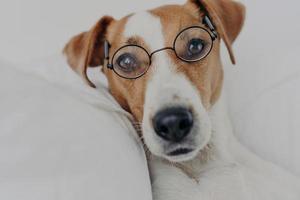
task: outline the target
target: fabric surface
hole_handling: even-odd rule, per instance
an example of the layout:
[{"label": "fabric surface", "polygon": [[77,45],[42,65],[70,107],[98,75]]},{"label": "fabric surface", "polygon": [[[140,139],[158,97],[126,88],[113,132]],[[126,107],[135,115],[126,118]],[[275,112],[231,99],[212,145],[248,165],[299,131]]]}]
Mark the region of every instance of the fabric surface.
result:
[{"label": "fabric surface", "polygon": [[279,0],[270,1],[268,0],[254,1],[250,0],[243,0],[247,7],[247,18],[244,29],[241,34],[234,47],[237,60],[237,66],[231,66],[225,53],[223,57],[226,61],[225,66],[227,95],[229,99],[231,115],[236,132],[241,142],[258,155],[279,165],[299,176],[300,176],[300,83],[300,40],[298,36],[300,33],[300,25],[296,20],[300,18],[299,5],[299,1],[290,0],[283,2]]},{"label": "fabric surface", "polygon": [[[91,89],[82,84],[81,80],[61,61],[56,64],[52,63],[52,68],[40,66],[35,71],[39,76],[29,72],[28,68],[25,73],[5,64],[0,64],[0,90],[1,94],[0,103],[0,199],[11,200],[83,200],[97,200],[102,199],[113,200],[118,199],[131,200],[135,199],[148,200],[152,199],[149,177],[144,153],[141,146],[137,141],[132,127],[124,113],[107,92],[104,87],[100,87],[96,90]],[[47,79],[42,78],[43,72],[48,72]],[[50,77],[54,77],[52,81]]]}]

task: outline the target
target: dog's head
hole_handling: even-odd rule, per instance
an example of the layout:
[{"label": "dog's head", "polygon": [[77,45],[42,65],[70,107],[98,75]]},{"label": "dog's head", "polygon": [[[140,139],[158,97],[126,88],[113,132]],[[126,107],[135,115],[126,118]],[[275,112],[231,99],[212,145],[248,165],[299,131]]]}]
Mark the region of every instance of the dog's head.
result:
[{"label": "dog's head", "polygon": [[241,30],[243,24],[245,11],[244,6],[231,0],[189,0],[185,5],[168,5],[148,11],[132,14],[118,20],[105,16],[89,31],[76,36],[66,45],[65,50],[69,63],[74,70],[81,75],[90,86],[94,86],[86,74],[87,67],[103,65],[103,72],[108,79],[110,91],[124,109],[130,112],[141,125],[144,141],[149,149],[153,154],[175,162],[190,160],[209,144],[212,134],[210,118],[208,114],[210,109],[219,98],[221,91],[223,79],[223,74],[220,56],[220,40],[223,39],[229,52],[232,62],[235,62],[231,46]]}]

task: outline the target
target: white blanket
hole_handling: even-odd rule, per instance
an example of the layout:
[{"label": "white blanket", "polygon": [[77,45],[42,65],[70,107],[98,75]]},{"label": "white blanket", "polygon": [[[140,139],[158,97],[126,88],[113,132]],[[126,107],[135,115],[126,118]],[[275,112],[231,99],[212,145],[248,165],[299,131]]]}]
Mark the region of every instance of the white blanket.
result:
[{"label": "white blanket", "polygon": [[[5,64],[0,64],[0,90],[1,94],[0,103],[0,200],[97,200],[101,199],[110,200],[122,199],[127,200],[151,200],[150,182],[143,150],[135,138],[134,131],[124,113],[108,93],[104,87],[94,90],[84,86],[79,78],[62,62],[49,68],[41,66],[34,71],[39,71],[40,77],[30,73],[24,73]],[[42,69],[52,78],[44,79]],[[57,75],[57,71],[62,70]]]}]

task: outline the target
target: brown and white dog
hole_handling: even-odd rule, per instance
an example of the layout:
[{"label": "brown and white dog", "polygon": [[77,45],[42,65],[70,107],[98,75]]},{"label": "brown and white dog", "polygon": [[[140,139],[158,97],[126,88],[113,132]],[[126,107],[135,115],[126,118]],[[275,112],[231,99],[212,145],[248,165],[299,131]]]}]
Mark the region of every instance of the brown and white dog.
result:
[{"label": "brown and white dog", "polygon": [[[245,9],[243,5],[231,0],[189,0],[185,5],[169,5],[143,12],[131,14],[119,20],[106,16],[100,19],[90,31],[82,33],[74,37],[66,46],[64,51],[67,56],[69,64],[90,86],[95,87],[87,75],[87,67],[103,66],[103,72],[108,80],[110,92],[124,109],[131,113],[140,127],[143,140],[152,155],[149,159],[149,163],[153,188],[153,199],[158,200],[242,200],[252,199],[267,200],[300,200],[300,184],[293,176],[258,158],[241,146],[234,137],[226,112],[226,108],[222,94],[223,72],[220,56],[220,41],[223,40],[233,63],[235,62],[232,45],[240,32],[243,25],[245,14]],[[189,63],[179,55],[178,51],[185,55],[197,56],[206,51],[204,56],[200,59]],[[141,47],[136,54],[124,50],[119,53],[122,48],[135,45]],[[187,33],[177,36],[189,27],[198,27],[198,33]],[[179,38],[181,47],[177,52],[173,41]],[[133,70],[137,71],[141,70],[140,76],[130,79]],[[139,59],[144,56],[143,61],[135,61]],[[207,32],[212,38],[208,38]],[[143,70],[140,66],[146,66]],[[207,51],[206,45],[210,47]]]}]

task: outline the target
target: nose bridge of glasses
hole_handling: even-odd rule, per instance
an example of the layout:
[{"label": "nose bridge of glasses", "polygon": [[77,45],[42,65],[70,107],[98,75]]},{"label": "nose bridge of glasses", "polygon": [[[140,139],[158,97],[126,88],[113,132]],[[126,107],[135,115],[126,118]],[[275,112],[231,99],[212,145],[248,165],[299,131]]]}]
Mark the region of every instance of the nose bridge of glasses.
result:
[{"label": "nose bridge of glasses", "polygon": [[165,47],[154,51],[150,54],[150,58],[152,58],[153,55],[159,52],[167,50],[173,50],[174,52],[174,48],[172,47]]}]

